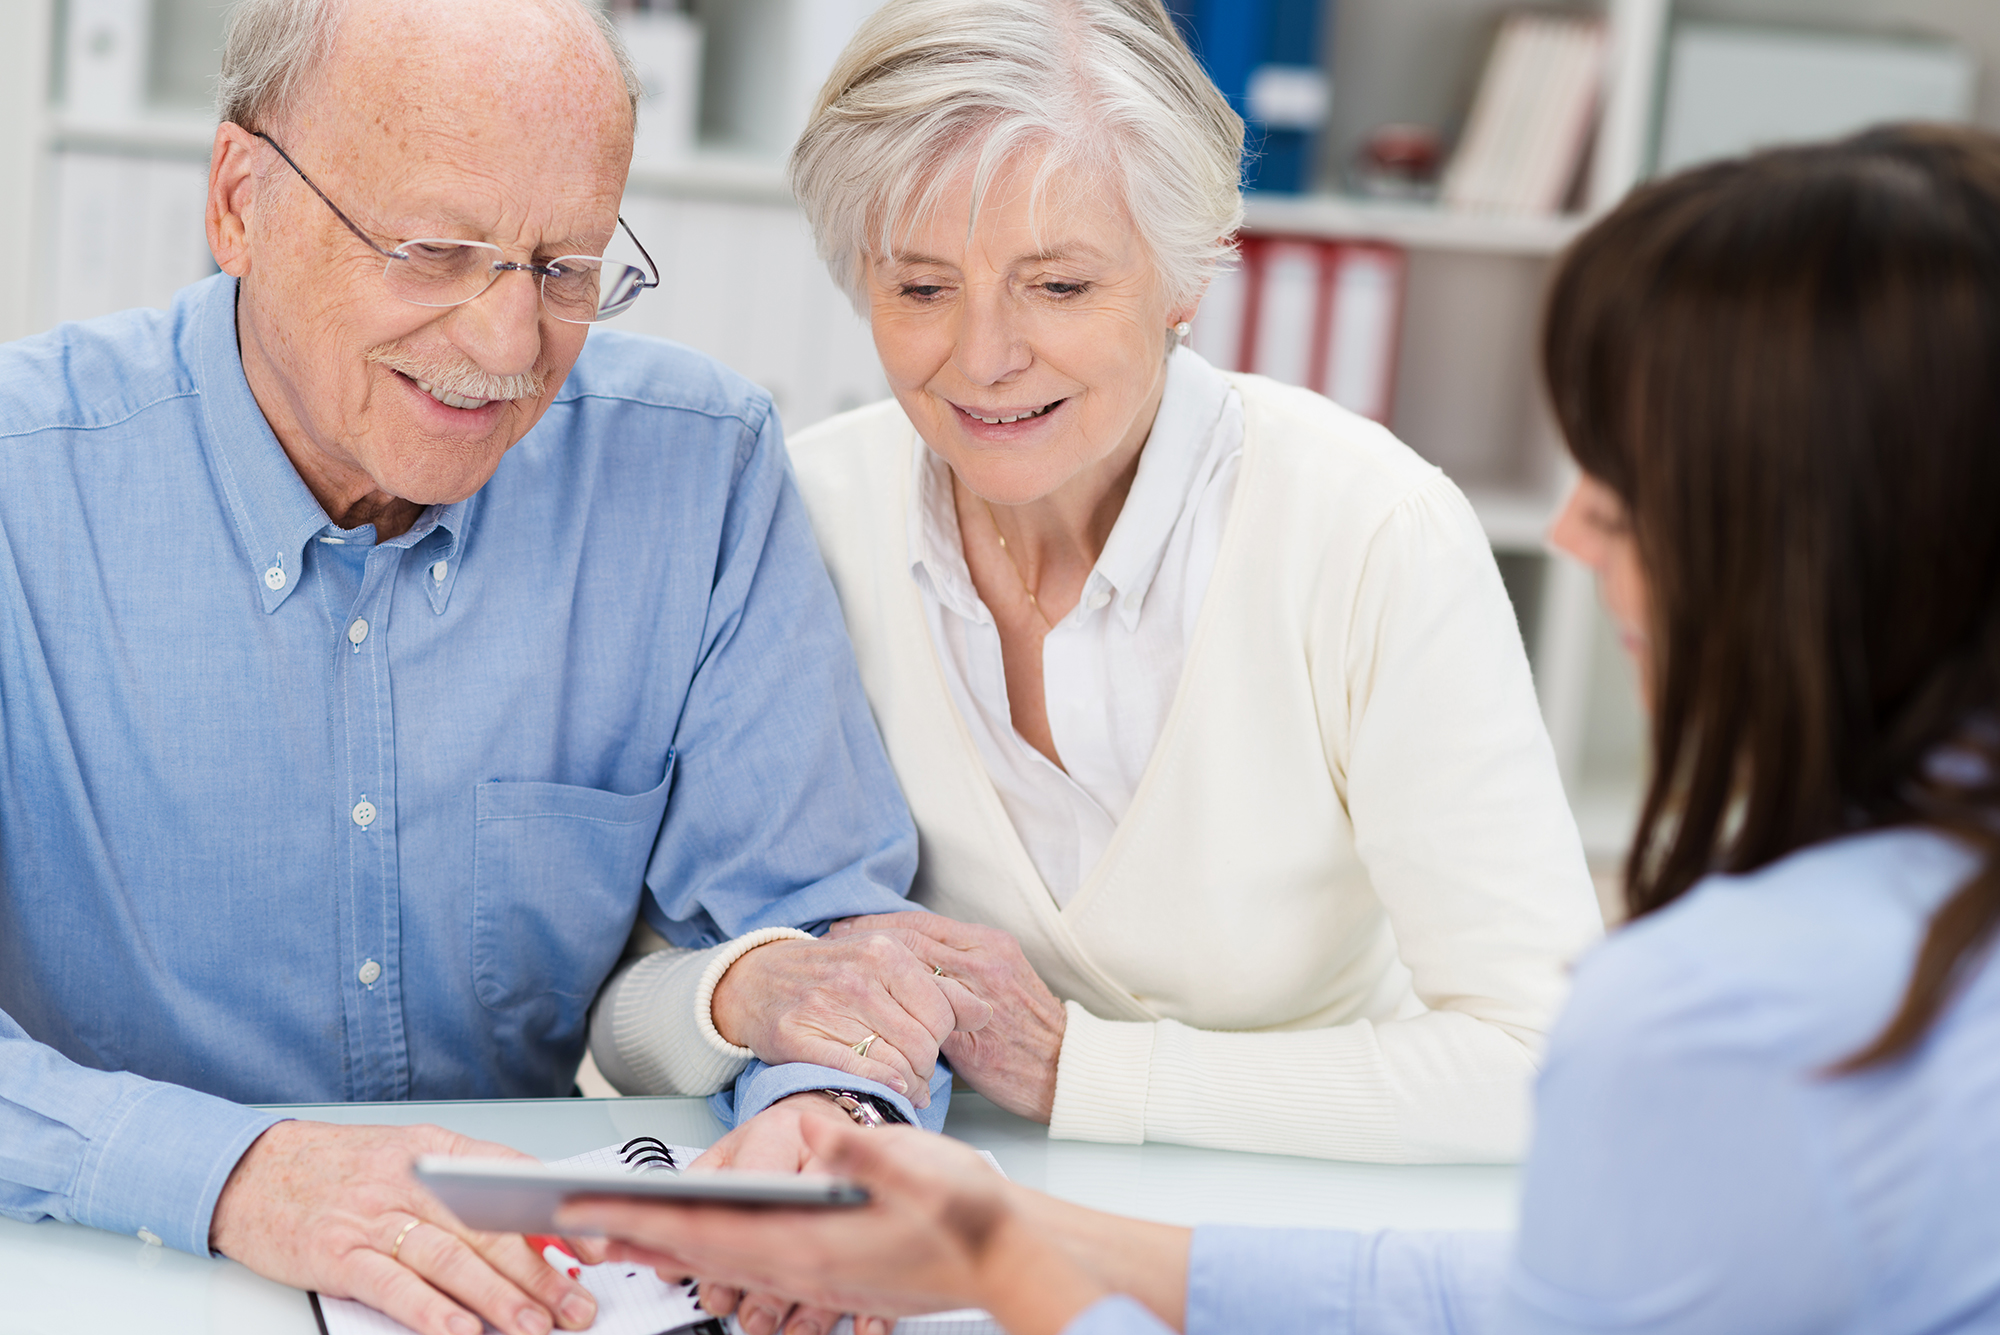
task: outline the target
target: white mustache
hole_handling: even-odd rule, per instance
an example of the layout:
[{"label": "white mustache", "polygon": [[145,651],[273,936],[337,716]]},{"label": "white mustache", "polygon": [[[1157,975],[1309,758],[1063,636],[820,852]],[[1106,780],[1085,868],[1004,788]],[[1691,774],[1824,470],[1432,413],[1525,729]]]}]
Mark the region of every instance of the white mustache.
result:
[{"label": "white mustache", "polygon": [[426,384],[434,394],[449,394],[463,399],[485,401],[539,398],[543,394],[546,382],[543,376],[534,372],[505,376],[491,375],[466,362],[454,359],[450,362],[390,343],[366,353],[367,362],[380,364]]}]

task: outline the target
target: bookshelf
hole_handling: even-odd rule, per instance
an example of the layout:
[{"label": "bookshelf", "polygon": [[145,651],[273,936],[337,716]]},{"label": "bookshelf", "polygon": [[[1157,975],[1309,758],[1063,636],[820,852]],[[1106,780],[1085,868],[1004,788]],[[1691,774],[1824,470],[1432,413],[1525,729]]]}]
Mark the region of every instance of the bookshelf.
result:
[{"label": "bookshelf", "polygon": [[[1647,171],[1667,40],[1676,21],[1713,20],[1949,36],[1975,51],[1985,68],[1975,118],[2000,129],[2000,10],[1988,0],[1534,0],[1534,7],[1604,15],[1609,37],[1604,101],[1580,213],[1550,217],[1478,215],[1332,193],[1251,197],[1247,227],[1262,234],[1393,243],[1409,255],[1391,426],[1465,488],[1493,543],[1527,637],[1543,708],[1587,846],[1602,866],[1615,860],[1628,836],[1643,762],[1643,727],[1629,672],[1600,613],[1588,575],[1545,551],[1542,534],[1571,477],[1540,391],[1534,361],[1540,306],[1554,259],[1595,212],[1611,205]],[[680,161],[634,169],[625,214],[663,267],[664,286],[619,325],[676,339],[713,354],[770,388],[793,429],[886,393],[866,328],[823,274],[783,182],[778,153],[818,79],[873,0],[692,0],[705,32],[700,149]],[[136,303],[163,304],[175,288],[210,271],[198,216],[213,123],[201,104],[228,0],[144,0],[150,51],[143,111],[109,119],[63,103],[63,15],[75,0],[11,0],[10,42],[0,52],[0,242],[43,263],[0,267],[0,338]],[[1464,110],[1498,18],[1520,0],[1331,0],[1319,30],[1333,79],[1332,111],[1316,146],[1318,179],[1331,184],[1373,126],[1409,121],[1449,130]]]}]

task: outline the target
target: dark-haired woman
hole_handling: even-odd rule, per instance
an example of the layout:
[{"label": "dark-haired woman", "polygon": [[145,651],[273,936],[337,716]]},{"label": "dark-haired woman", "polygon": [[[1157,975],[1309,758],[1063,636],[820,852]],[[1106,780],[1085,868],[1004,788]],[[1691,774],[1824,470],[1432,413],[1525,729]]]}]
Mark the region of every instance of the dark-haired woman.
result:
[{"label": "dark-haired woman", "polygon": [[1093,1214],[997,1181],[963,1150],[932,1138],[812,1128],[825,1161],[868,1183],[876,1199],[859,1215],[820,1218],[588,1206],[576,1214],[689,1271],[864,1313],[983,1303],[1014,1331],[1345,1331],[1920,1332],[2000,1329],[2000,969],[1989,959],[2000,913],[2000,140],[1970,131],[1907,128],[1715,166],[1644,189],[1581,239],[1562,264],[1549,311],[1544,363],[1562,426],[1585,476],[1554,530],[1556,543],[1591,564],[1644,677],[1654,719],[1655,770],[1627,876],[1634,922],[1585,962],[1549,1048],[1518,1236],[1174,1229]]}]

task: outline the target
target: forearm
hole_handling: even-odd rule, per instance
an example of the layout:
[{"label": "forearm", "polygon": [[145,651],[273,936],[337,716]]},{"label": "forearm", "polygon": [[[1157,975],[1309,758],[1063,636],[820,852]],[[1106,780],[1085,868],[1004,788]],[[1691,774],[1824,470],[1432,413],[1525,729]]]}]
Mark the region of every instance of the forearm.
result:
[{"label": "forearm", "polygon": [[1032,1232],[1047,1241],[1104,1291],[1127,1294],[1141,1302],[1176,1331],[1184,1327],[1192,1230],[1099,1212],[1037,1192],[1018,1189],[1016,1210]]},{"label": "forearm", "polygon": [[1059,1335],[1081,1313],[1112,1290],[1055,1239],[1040,1228],[1040,1221],[1025,1214],[1010,1214],[992,1230],[977,1267],[978,1287],[972,1298],[988,1310],[1011,1335]]}]

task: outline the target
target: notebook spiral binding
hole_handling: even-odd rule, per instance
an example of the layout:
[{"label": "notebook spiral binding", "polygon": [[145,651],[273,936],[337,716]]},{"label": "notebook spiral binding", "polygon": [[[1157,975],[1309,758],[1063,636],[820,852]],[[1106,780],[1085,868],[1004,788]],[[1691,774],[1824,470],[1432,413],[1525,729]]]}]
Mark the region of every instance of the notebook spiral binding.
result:
[{"label": "notebook spiral binding", "polygon": [[652,1172],[662,1169],[678,1172],[681,1166],[676,1160],[671,1149],[663,1142],[652,1136],[639,1136],[627,1141],[620,1149],[620,1158],[630,1172]]}]

